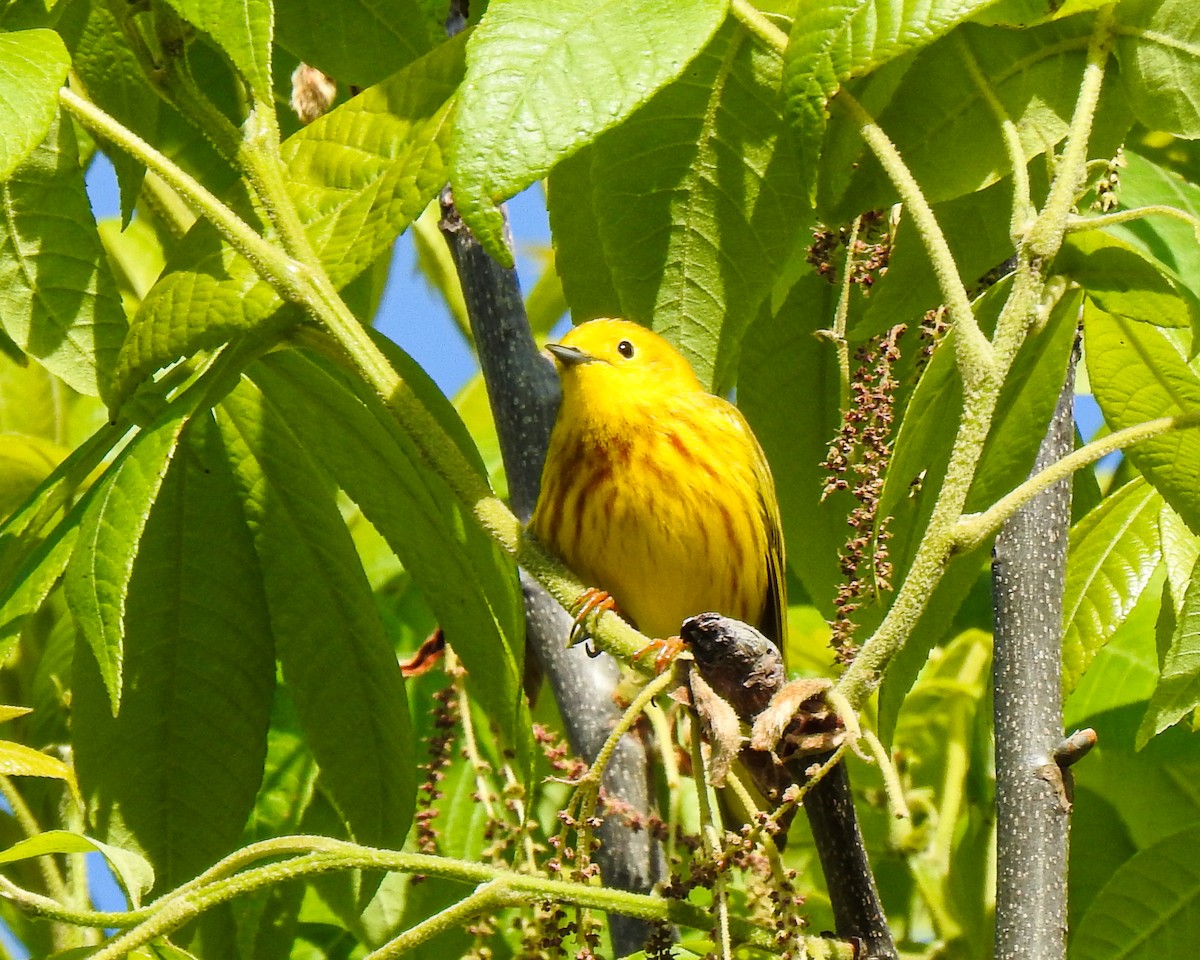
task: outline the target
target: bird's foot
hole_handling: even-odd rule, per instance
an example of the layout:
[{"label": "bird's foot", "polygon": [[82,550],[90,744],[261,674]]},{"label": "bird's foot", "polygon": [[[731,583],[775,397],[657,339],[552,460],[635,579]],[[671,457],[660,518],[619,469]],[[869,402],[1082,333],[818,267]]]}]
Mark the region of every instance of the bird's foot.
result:
[{"label": "bird's foot", "polygon": [[634,660],[638,661],[652,651],[656,652],[654,663],[656,674],[661,674],[671,665],[674,660],[686,647],[685,643],[678,635],[662,639],[654,639],[634,654]]},{"label": "bird's foot", "polygon": [[617,611],[617,604],[608,592],[593,587],[585,590],[570,607],[569,611],[573,616],[572,626],[568,638],[568,646],[573,646],[590,635],[588,621],[607,611]]}]

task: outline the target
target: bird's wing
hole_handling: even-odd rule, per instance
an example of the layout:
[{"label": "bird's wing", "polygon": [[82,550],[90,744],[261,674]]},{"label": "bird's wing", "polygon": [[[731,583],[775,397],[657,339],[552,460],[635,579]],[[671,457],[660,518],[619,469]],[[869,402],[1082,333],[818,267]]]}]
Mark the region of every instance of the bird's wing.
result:
[{"label": "bird's wing", "polygon": [[768,583],[767,596],[759,629],[777,644],[786,662],[787,612],[786,579],[784,545],[781,519],[773,483],[769,470],[764,470],[767,487],[760,488],[760,501],[766,523],[768,553],[767,560]]}]

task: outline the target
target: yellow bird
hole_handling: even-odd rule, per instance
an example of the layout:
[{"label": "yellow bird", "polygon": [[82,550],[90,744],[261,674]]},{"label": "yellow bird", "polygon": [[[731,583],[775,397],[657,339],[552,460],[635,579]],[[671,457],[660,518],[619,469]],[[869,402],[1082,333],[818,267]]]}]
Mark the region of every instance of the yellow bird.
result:
[{"label": "yellow bird", "polygon": [[628,320],[598,319],[577,326],[559,343],[548,346],[559,370],[563,395],[542,476],[540,496],[530,525],[535,536],[589,584],[610,595],[622,614],[644,633],[657,640],[676,637],[685,618],[710,610],[755,625],[783,650],[786,616],[783,539],[774,484],[765,455],[740,411],[730,403],[705,391],[685,358],[663,337]]}]

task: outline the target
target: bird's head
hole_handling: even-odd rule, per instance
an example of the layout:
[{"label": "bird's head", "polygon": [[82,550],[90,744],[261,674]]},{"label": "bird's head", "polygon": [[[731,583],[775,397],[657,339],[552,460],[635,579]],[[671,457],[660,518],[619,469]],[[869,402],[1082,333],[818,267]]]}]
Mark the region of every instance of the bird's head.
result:
[{"label": "bird's head", "polygon": [[635,393],[674,394],[704,390],[687,361],[665,338],[638,324],[624,319],[596,319],[577,326],[558,343],[546,346],[556,361],[565,394],[602,392],[618,399],[631,391]]}]

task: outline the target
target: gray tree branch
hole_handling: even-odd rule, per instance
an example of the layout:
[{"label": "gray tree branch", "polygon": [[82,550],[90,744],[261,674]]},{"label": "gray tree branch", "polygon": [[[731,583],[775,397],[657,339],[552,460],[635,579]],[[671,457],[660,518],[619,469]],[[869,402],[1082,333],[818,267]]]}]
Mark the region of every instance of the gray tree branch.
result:
[{"label": "gray tree branch", "polygon": [[[1054,752],[1062,740],[1061,670],[1062,603],[1071,500],[1070,481],[1063,481],[1045,491],[1005,523],[997,537],[993,558],[995,734],[997,849],[995,960],[1062,960],[1066,949],[1066,876],[1070,802],[1068,774],[1056,763]],[[1073,394],[1075,361],[1073,357],[1053,420],[1042,443],[1032,473],[1036,473],[1069,453],[1074,447]]]},{"label": "gray tree branch", "polygon": [[[486,253],[458,215],[448,189],[443,193],[441,226],[457,268],[497,430],[514,513],[527,522],[537,501],[543,461],[560,399],[559,383],[550,361],[539,353],[530,331],[515,270],[503,268]],[[521,582],[525,600],[527,653],[532,652],[545,673],[559,707],[572,749],[590,762],[596,756],[620,714],[612,696],[620,670],[607,655],[589,659],[583,646],[566,647],[570,618],[534,579],[522,573]],[[647,892],[663,874],[660,852],[645,830],[633,830],[618,817],[608,816],[599,832],[601,847],[596,856],[607,884],[634,892]],[[651,808],[645,748],[630,736],[624,737],[606,770],[603,782],[605,792],[644,814]],[[650,929],[643,921],[612,915],[609,923],[617,956],[640,950]]]}]

